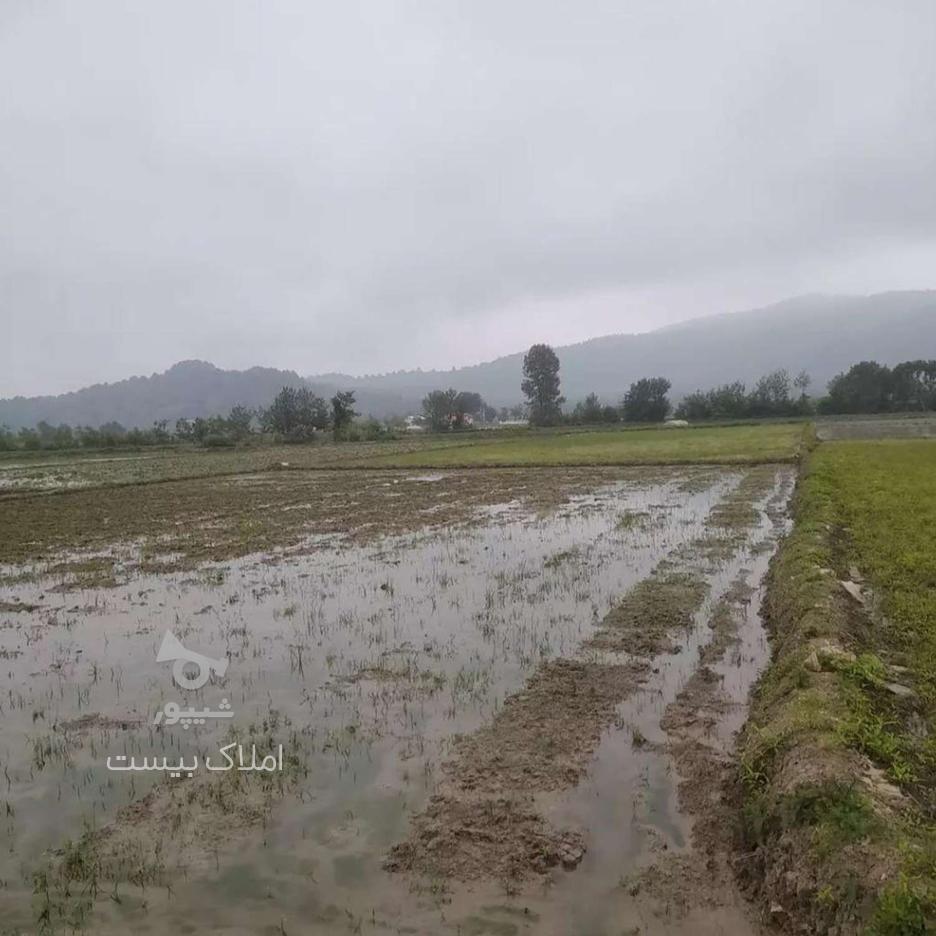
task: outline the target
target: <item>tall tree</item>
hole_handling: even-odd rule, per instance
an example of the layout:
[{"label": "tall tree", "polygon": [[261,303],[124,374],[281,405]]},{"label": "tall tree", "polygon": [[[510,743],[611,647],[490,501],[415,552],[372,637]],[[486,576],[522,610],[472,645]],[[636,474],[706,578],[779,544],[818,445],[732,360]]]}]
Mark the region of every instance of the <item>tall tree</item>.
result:
[{"label": "tall tree", "polygon": [[534,344],[523,358],[523,372],[524,378],[521,384],[522,391],[527,398],[529,409],[529,420],[532,425],[544,426],[557,424],[561,418],[561,404],[565,401],[560,393],[559,360],[552,348],[545,344]]},{"label": "tall tree", "polygon": [[757,382],[750,396],[751,416],[771,416],[790,415],[796,410],[791,397],[791,380],[788,372],[782,368],[763,376]]},{"label": "tall tree", "polygon": [[602,422],[604,417],[603,408],[596,393],[592,392],[587,395],[584,401],[577,403],[573,411],[573,417],[576,422],[583,424],[593,424]]},{"label": "tall tree", "polygon": [[625,397],[622,404],[624,419],[628,422],[659,422],[664,420],[669,410],[669,401],[667,397],[671,384],[668,379],[661,377],[643,378],[632,384]]},{"label": "tall tree", "polygon": [[738,381],[716,387],[710,392],[710,399],[712,407],[712,415],[716,418],[728,418],[741,417],[747,415],[749,410],[749,403],[745,383]]},{"label": "tall tree", "polygon": [[705,392],[700,389],[684,396],[676,408],[675,415],[678,419],[689,420],[701,420],[713,418],[714,410],[712,398],[714,391]]},{"label": "tall tree", "polygon": [[448,431],[452,429],[456,421],[457,408],[456,403],[458,395],[454,389],[432,391],[422,401],[423,413],[429,425],[430,430],[434,432]]},{"label": "tall tree", "polygon": [[192,441],[194,437],[193,434],[193,425],[191,420],[184,418],[177,419],[175,426],[175,434],[178,439],[185,441]]},{"label": "tall tree", "polygon": [[827,412],[838,413],[873,413],[886,411],[890,408],[893,377],[889,368],[874,361],[862,361],[852,366],[847,372],[837,375],[828,383],[828,397],[823,400],[822,409]]},{"label": "tall tree", "polygon": [[250,435],[252,430],[252,423],[254,416],[253,410],[243,405],[235,405],[231,410],[227,419],[227,427],[231,435],[235,439],[243,439]]},{"label": "tall tree", "polygon": [[476,392],[462,391],[457,394],[454,402],[455,418],[455,427],[460,428],[464,426],[465,422],[465,417],[469,415],[474,418],[480,418],[485,405],[482,396]]},{"label": "tall tree", "polygon": [[311,439],[316,431],[327,427],[329,420],[327,404],[307,387],[299,388],[284,386],[271,405],[262,415],[262,421],[265,428],[274,432],[291,442],[305,441]]},{"label": "tall tree", "polygon": [[331,398],[332,414],[332,423],[334,438],[338,439],[350,425],[352,421],[358,414],[354,409],[355,397],[354,391],[339,391]]},{"label": "tall tree", "polygon": [[807,371],[801,370],[797,375],[793,382],[794,387],[800,391],[801,399],[805,399],[807,396],[808,389],[812,382],[812,378]]},{"label": "tall tree", "polygon": [[895,366],[892,371],[893,402],[896,409],[905,410],[936,410],[936,360],[916,360],[901,363]]}]

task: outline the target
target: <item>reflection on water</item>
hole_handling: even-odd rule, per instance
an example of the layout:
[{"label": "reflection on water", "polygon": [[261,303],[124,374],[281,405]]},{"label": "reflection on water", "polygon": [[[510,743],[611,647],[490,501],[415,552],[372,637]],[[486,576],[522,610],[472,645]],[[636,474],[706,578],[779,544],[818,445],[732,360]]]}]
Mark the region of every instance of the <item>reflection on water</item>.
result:
[{"label": "reflection on water", "polygon": [[[711,504],[737,483],[738,473],[724,473],[701,491],[675,473],[661,472],[658,482],[609,484],[547,516],[529,516],[517,502],[489,510],[483,525],[389,538],[364,547],[325,537],[307,555],[261,556],[187,573],[135,578],[130,584],[106,590],[54,592],[43,582],[21,585],[3,600],[35,606],[32,611],[0,611],[0,664],[5,677],[0,726],[4,847],[0,857],[0,914],[5,926],[30,931],[34,923],[29,874],[46,850],[112,820],[118,808],[144,797],[153,782],[147,774],[119,775],[105,769],[108,754],[185,756],[216,750],[226,730],[210,723],[185,732],[152,725],[154,713],[172,700],[206,709],[229,698],[239,730],[272,719],[298,740],[308,772],[277,801],[270,815],[245,828],[237,815],[218,813],[210,854],[188,854],[171,887],[125,888],[116,899],[98,899],[91,931],[150,932],[358,932],[465,933],[568,932],[567,924],[588,919],[598,933],[616,917],[616,883],[642,848],[647,828],[679,849],[687,831],[673,804],[673,784],[663,755],[635,751],[623,730],[605,737],[587,783],[555,799],[552,809],[589,830],[589,852],[577,872],[559,876],[549,892],[513,897],[498,882],[467,887],[388,874],[380,866],[387,849],[406,835],[409,816],[422,806],[453,734],[472,731],[487,720],[543,659],[574,654],[618,596],[682,544],[700,535]],[[622,718],[652,736],[662,709],[693,667],[704,628],[665,664],[658,681],[627,703]],[[155,661],[167,627],[195,651],[231,658],[226,676],[185,695],[170,682],[171,665]],[[744,555],[712,585],[715,597],[747,562],[753,580],[762,575],[764,556]],[[584,886],[595,906],[584,907],[576,889]],[[428,508],[435,476],[425,475]],[[165,864],[174,867],[170,832]]]}]

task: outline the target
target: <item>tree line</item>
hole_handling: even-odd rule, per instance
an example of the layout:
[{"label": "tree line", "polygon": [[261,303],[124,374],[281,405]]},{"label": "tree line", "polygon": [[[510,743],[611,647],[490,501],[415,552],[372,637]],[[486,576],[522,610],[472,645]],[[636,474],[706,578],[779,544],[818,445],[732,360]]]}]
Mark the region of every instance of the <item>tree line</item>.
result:
[{"label": "tree line", "polygon": [[744,384],[739,382],[687,395],[676,409],[676,416],[689,419],[752,418],[767,416],[789,416],[819,414],[870,414],[894,412],[917,412],[936,411],[936,360],[918,360],[903,362],[891,368],[872,360],[859,362],[830,380],[826,395],[814,401],[806,394],[811,381],[804,371],[791,381],[796,392],[791,392],[789,375],[784,371],[777,371],[761,379],[750,393],[746,392]]},{"label": "tree line", "polygon": [[546,344],[534,344],[524,356],[521,390],[526,398],[529,422],[534,426],[551,426],[566,423],[614,423],[619,421],[641,423],[662,421],[670,411],[669,392],[672,383],[664,377],[645,377],[633,382],[618,406],[607,404],[603,405],[596,394],[591,393],[568,414],[563,413],[562,406],[565,401],[560,389],[560,362],[554,350]]},{"label": "tree line", "polygon": [[793,379],[786,370],[779,369],[761,377],[749,392],[743,382],[738,381],[722,385],[706,391],[699,390],[689,394],[682,399],[675,412],[677,419],[698,420],[805,416],[813,413],[813,404],[807,392],[811,382],[809,375],[803,370]]},{"label": "tree line", "polygon": [[846,372],[838,375],[829,382],[827,396],[819,401],[818,408],[821,413],[842,414],[936,411],[936,360],[917,360],[903,362],[891,368],[872,360],[857,363]]},{"label": "tree line", "polygon": [[252,437],[268,436],[284,442],[304,442],[326,433],[338,440],[356,441],[378,439],[389,432],[382,423],[372,419],[357,421],[354,391],[338,392],[327,402],[307,388],[284,386],[268,407],[254,409],[235,405],[227,416],[179,418],[171,428],[168,420],[159,420],[149,428],[126,428],[114,420],[96,428],[87,426],[72,427],[66,424],[54,426],[42,420],[33,428],[23,428],[16,432],[0,425],[0,451],[23,450],[27,451],[81,448],[93,449],[190,443],[211,447],[233,446]]},{"label": "tree line", "polygon": [[[495,410],[476,391],[434,390],[421,401],[424,425],[433,432],[455,431],[499,421],[526,419],[532,426],[661,422],[670,414],[688,421],[806,416],[813,414],[862,414],[936,411],[936,360],[909,360],[891,368],[873,361],[861,361],[829,381],[827,395],[816,401],[809,396],[810,376],[803,370],[793,378],[782,368],[761,377],[750,390],[740,380],[685,395],[673,411],[668,395],[672,385],[666,377],[643,377],[633,383],[618,404],[603,403],[593,392],[566,414],[563,410],[559,358],[549,345],[535,343],[524,356],[521,389],[525,403]],[[189,442],[210,447],[235,445],[252,437],[264,436],[287,442],[305,442],[329,432],[335,440],[376,440],[393,434],[387,425],[374,419],[357,420],[354,391],[341,391],[327,401],[305,387],[284,386],[269,406],[255,409],[235,405],[228,415],[178,419],[173,427],[164,419],[147,429],[126,428],[113,420],[98,427],[57,425],[41,421],[33,428],[23,428],[16,432],[0,425],[0,450],[96,449]]]},{"label": "tree line", "polygon": [[498,416],[498,412],[486,403],[478,392],[460,391],[450,388],[446,390],[436,390],[429,393],[422,401],[422,415],[426,427],[432,432],[457,431],[473,425],[476,420],[482,423],[494,421]]},{"label": "tree line", "polygon": [[[859,362],[829,381],[826,395],[815,401],[808,393],[812,379],[805,370],[792,377],[787,370],[779,369],[760,377],[750,390],[739,380],[707,390],[698,390],[683,397],[672,412],[676,418],[690,421],[808,416],[814,414],[862,414],[936,411],[936,360],[914,360],[901,363],[891,368],[873,361]],[[666,377],[645,377],[634,382],[618,405],[603,404],[596,393],[591,393],[567,414],[561,409],[565,400],[560,391],[560,362],[552,347],[540,344],[531,347],[524,358],[522,388],[531,425],[588,424],[625,422],[642,423],[663,421],[672,410],[668,396],[671,384]]]},{"label": "tree line", "polygon": [[792,378],[786,370],[777,370],[760,378],[750,392],[740,381],[706,391],[697,391],[684,397],[674,411],[668,396],[672,385],[668,378],[660,376],[643,377],[633,382],[617,404],[603,403],[596,393],[590,393],[569,412],[563,410],[565,399],[561,392],[560,361],[553,348],[545,344],[535,344],[524,354],[521,387],[526,403],[508,410],[495,411],[476,393],[435,390],[423,399],[423,417],[426,427],[435,432],[458,430],[473,425],[480,415],[482,422],[522,415],[532,426],[542,426],[663,422],[671,412],[679,419],[694,420],[752,418],[807,415],[814,410],[807,391],[811,381],[805,371]]}]

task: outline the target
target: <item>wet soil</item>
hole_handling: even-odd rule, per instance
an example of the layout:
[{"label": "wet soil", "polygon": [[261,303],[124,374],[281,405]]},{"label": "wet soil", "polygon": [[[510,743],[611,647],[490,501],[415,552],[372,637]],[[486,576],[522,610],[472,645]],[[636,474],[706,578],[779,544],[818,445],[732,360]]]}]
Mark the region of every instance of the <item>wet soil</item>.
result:
[{"label": "wet soil", "polygon": [[[19,579],[23,567],[9,565],[11,602],[37,607],[0,613],[0,650],[10,653],[0,746],[7,775],[3,832],[11,846],[0,861],[0,914],[13,932],[31,932],[38,919],[103,933],[170,931],[553,934],[750,932],[753,925],[728,882],[708,890],[697,849],[723,846],[697,836],[696,806],[679,779],[721,776],[696,745],[718,738],[717,756],[727,756],[750,682],[767,656],[749,588],[757,590],[792,477],[788,468],[737,471],[554,471],[550,481],[530,471],[455,472],[423,481],[403,471],[343,474],[333,497],[315,502],[309,523],[275,525],[306,503],[301,476],[262,500],[252,479],[243,482],[250,517],[270,512],[269,550],[242,555],[218,532],[193,531],[192,549],[147,572],[145,548],[127,566],[114,559],[107,586],[84,587],[49,568]],[[288,769],[281,781],[225,785],[214,775],[171,781],[114,776],[102,767],[106,754],[158,753],[175,757],[215,749],[220,739],[205,727],[185,733],[152,726],[152,713],[177,694],[155,652],[168,626],[189,646],[231,659],[229,674],[194,694],[199,706],[229,696],[237,713],[231,731],[286,745]],[[728,701],[689,694],[698,672],[702,689],[727,691]],[[94,547],[121,552],[102,532]],[[634,595],[650,595],[641,616],[632,604]],[[213,548],[223,562],[203,561]]]},{"label": "wet soil", "polygon": [[[686,916],[677,907],[742,907],[729,870],[731,815],[719,802],[727,795],[733,733],[740,725],[748,692],[766,658],[759,620],[751,608],[750,570],[738,565],[741,558],[757,562],[759,577],[765,573],[764,542],[774,542],[782,527],[776,511],[788,495],[788,479],[779,482],[775,471],[756,470],[744,475],[738,485],[713,504],[701,534],[681,545],[611,608],[593,635],[581,644],[576,658],[542,663],[522,690],[508,698],[493,721],[458,744],[426,809],[415,817],[408,838],[390,851],[385,868],[467,880],[482,876],[510,879],[511,888],[530,877],[550,874],[556,865],[571,870],[583,859],[589,838],[582,830],[549,823],[549,794],[581,784],[605,730],[623,716],[619,706],[644,683],[660,683],[663,656],[680,654],[694,631],[710,635],[697,649],[688,680],[658,720],[667,740],[651,744],[639,726],[630,726],[632,748],[652,747],[670,757],[680,775],[679,802],[685,816],[698,817],[690,842],[707,860],[669,852],[665,839],[650,837],[647,853],[666,852],[666,860],[655,860],[628,885],[633,894],[669,895],[666,913]],[[733,698],[721,685],[725,675],[712,668],[734,647],[735,661],[725,664],[745,674],[735,682]],[[748,611],[747,640],[757,645],[742,651],[738,608]],[[712,747],[703,739],[721,727],[721,745]],[[529,849],[531,823],[543,848]],[[726,567],[735,570],[735,578],[721,585]],[[756,552],[749,547],[758,527],[761,533]],[[523,809],[505,809],[502,804],[522,802]],[[705,608],[706,595],[718,591],[718,597]],[[700,613],[708,613],[707,626],[698,621]]]},{"label": "wet soil", "polygon": [[478,507],[512,504],[532,512],[549,511],[599,484],[655,478],[667,473],[658,469],[530,469],[422,473],[393,471],[279,471],[73,491],[52,497],[37,495],[0,500],[0,583],[12,584],[26,576],[52,577],[61,588],[115,585],[139,572],[166,573],[271,550],[288,553],[307,550],[309,537],[342,536],[358,542],[425,529],[442,529],[485,520]]},{"label": "wet soil", "polygon": [[583,774],[604,730],[614,719],[618,702],[633,691],[650,674],[649,666],[640,662],[612,664],[559,658],[540,665],[522,691],[509,696],[493,721],[457,745],[457,760],[445,766],[458,789],[466,793],[497,793],[506,788],[546,790],[560,789],[576,784]]}]

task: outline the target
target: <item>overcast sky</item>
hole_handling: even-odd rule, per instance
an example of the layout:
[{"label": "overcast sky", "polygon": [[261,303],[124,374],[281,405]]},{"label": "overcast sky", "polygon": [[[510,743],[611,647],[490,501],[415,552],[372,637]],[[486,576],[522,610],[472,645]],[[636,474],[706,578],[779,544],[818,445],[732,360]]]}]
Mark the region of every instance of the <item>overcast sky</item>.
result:
[{"label": "overcast sky", "polygon": [[471,363],[521,349],[536,339],[561,344],[611,332],[641,331],[681,319],[763,304],[799,293],[936,287],[936,4],[931,0],[577,0],[436,1],[194,0],[139,3],[60,0],[0,0],[0,395],[57,392],[163,368],[195,356],[228,368],[267,363],[307,374],[336,370],[357,373]]}]

